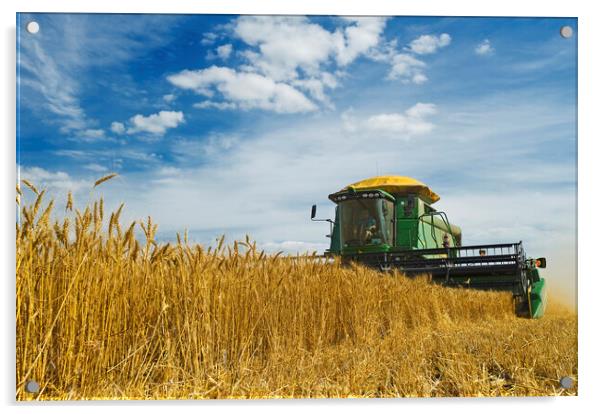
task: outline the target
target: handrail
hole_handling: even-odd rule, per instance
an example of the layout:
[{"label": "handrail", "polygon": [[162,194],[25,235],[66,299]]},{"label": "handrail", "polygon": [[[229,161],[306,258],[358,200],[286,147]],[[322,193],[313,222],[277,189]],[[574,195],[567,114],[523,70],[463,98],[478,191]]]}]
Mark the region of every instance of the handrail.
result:
[{"label": "handrail", "polygon": [[435,211],[424,213],[417,218],[423,225],[422,229],[424,230],[424,222],[423,218],[427,216],[431,217],[431,235],[436,245],[437,241],[435,231],[434,226],[435,228],[434,221],[434,216],[440,216],[442,221],[446,225],[448,232],[451,236],[454,242],[454,247],[458,247],[459,243],[457,239],[453,233],[447,216],[445,212],[441,211]]}]

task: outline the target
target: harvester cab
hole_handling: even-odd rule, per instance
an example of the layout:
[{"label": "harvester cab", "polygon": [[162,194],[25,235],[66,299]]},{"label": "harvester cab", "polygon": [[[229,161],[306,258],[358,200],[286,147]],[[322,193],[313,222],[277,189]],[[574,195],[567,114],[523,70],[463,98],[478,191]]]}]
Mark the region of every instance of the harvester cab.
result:
[{"label": "harvester cab", "polygon": [[459,227],[451,223],[444,212],[435,210],[432,205],[441,198],[426,185],[412,178],[396,176],[380,176],[354,183],[327,197],[336,204],[335,219],[316,220],[316,205],[312,206],[311,219],[315,221],[326,221],[330,223],[330,247],[324,254],[341,256],[343,263],[356,262],[385,271],[397,268],[407,276],[428,274],[433,282],[450,286],[488,290],[507,290],[513,293],[517,315],[535,318],[543,317],[547,299],[545,279],[539,276],[539,269],[546,266],[545,258],[532,259],[526,257],[522,242],[499,244],[462,246],[462,233]]}]

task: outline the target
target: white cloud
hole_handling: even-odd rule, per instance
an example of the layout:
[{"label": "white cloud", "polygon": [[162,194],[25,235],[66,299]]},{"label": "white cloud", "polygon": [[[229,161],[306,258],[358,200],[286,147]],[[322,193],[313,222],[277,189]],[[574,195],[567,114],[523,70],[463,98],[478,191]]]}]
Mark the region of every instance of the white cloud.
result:
[{"label": "white cloud", "polygon": [[105,137],[105,131],[101,129],[87,129],[77,132],[77,137],[78,137],[85,140],[96,140],[101,139]]},{"label": "white cloud", "polygon": [[32,167],[21,166],[17,165],[19,177],[21,179],[28,179],[38,190],[47,189],[54,198],[58,193],[60,196],[65,195],[67,191],[71,191],[75,192],[88,187],[91,188],[91,182],[86,180],[72,178],[68,173],[61,171],[52,171],[42,168],[34,166]]},{"label": "white cloud", "polygon": [[39,109],[41,103],[46,110],[53,114],[53,119],[59,123],[61,132],[65,134],[85,129],[88,123],[86,115],[78,100],[79,86],[75,80],[69,76],[64,67],[60,66],[52,56],[50,56],[37,38],[30,37],[28,42],[22,43],[20,61],[20,65],[24,70],[18,82],[36,92],[36,102],[23,101],[23,103]]},{"label": "white cloud", "polygon": [[[451,43],[451,35],[444,33],[438,36],[430,35],[421,36],[411,42],[407,52],[398,52],[396,39],[387,42],[382,36],[388,19],[381,17],[366,17],[340,18],[338,27],[331,31],[303,16],[241,16],[233,21],[227,28],[249,47],[239,50],[238,55],[244,61],[235,68],[214,66],[197,70],[185,70],[167,77],[169,82],[178,87],[191,90],[210,98],[219,93],[225,102],[210,100],[194,105],[198,108],[235,109],[261,109],[284,113],[293,113],[315,111],[320,106],[335,109],[329,98],[329,91],[339,86],[339,79],[345,75],[345,68],[362,56],[372,60],[392,64],[387,79],[395,79],[405,83],[424,84],[428,79],[425,73],[426,63],[411,54],[429,54]],[[209,58],[220,57],[225,60],[232,54],[232,46],[229,42],[216,48],[209,53]],[[219,36],[212,34],[206,38],[214,42]]]},{"label": "white cloud", "polygon": [[222,59],[225,60],[229,58],[232,52],[232,44],[225,44],[218,47],[217,47],[216,51],[217,55]]},{"label": "white cloud", "polygon": [[164,96],[163,94],[163,99],[166,103],[170,103],[174,101],[176,99],[176,95],[174,94],[165,94]]},{"label": "white cloud", "polygon": [[108,171],[108,168],[104,166],[97,163],[91,163],[84,166],[85,169],[95,172],[104,172]]},{"label": "white cloud", "polygon": [[111,125],[111,131],[117,134],[123,134],[125,131],[125,127],[123,123],[119,122],[112,122]]},{"label": "white cloud", "polygon": [[162,167],[157,170],[157,175],[162,176],[171,177],[175,177],[181,174],[182,170],[176,167],[166,166],[167,167]]},{"label": "white cloud", "polygon": [[173,140],[170,150],[174,158],[180,166],[185,166],[198,165],[199,159],[208,159],[213,162],[235,149],[243,142],[239,135],[219,134],[212,134],[206,137],[183,139],[179,139]]},{"label": "white cloud", "polygon": [[292,16],[285,17],[263,16],[243,16],[236,20],[234,31],[247,44],[258,48],[258,52],[246,54],[252,66],[262,73],[276,80],[298,79],[303,74],[315,77],[320,71],[320,66],[334,59],[339,66],[346,66],[371,49],[377,47],[387,19],[378,17],[343,18],[345,26],[332,32],[304,17]]},{"label": "white cloud", "polygon": [[437,113],[437,109],[435,104],[430,103],[418,103],[405,111],[406,115],[410,118],[423,118],[427,116],[433,115]]},{"label": "white cloud", "polygon": [[411,135],[429,133],[433,128],[433,124],[422,120],[421,118],[413,119],[402,114],[396,113],[391,113],[389,114],[381,114],[372,116],[367,120],[366,125],[371,129],[379,131]]},{"label": "white cloud", "polygon": [[202,109],[213,108],[221,110],[236,109],[237,107],[238,106],[234,103],[226,102],[216,102],[208,100],[193,104],[193,107],[198,109]]},{"label": "white cloud", "polygon": [[347,112],[343,114],[342,121],[346,130],[353,133],[375,132],[389,135],[396,138],[408,138],[417,135],[423,135],[432,131],[435,125],[425,119],[437,113],[437,109],[435,105],[431,103],[418,103],[413,106],[402,113],[383,113],[370,116],[366,118],[358,118]]},{"label": "white cloud", "polygon": [[418,72],[413,75],[411,79],[412,82],[416,84],[420,84],[424,83],[429,80],[428,79],[427,76],[423,73],[418,71]]},{"label": "white cloud", "polygon": [[[258,108],[283,113],[314,111],[319,107],[300,91],[305,92],[314,100],[332,108],[326,90],[337,88],[340,71],[332,71],[332,66],[343,68],[362,55],[369,56],[379,45],[387,18],[374,17],[342,18],[343,26],[331,31],[305,17],[297,16],[241,16],[232,23],[231,31],[250,47],[238,53],[246,61],[237,68],[213,67],[195,71],[187,70],[168,77],[169,82],[181,88],[194,90],[198,93],[210,97],[218,90],[230,105],[208,101],[196,106],[201,108],[212,107],[229,110],[233,105],[242,109]],[[232,54],[232,44],[226,44],[215,48],[218,57],[226,59]],[[210,58],[215,58],[215,54],[211,51]]]},{"label": "white cloud", "polygon": [[242,109],[259,109],[270,110],[280,113],[292,113],[313,111],[317,109],[316,105],[309,100],[304,94],[286,83],[276,82],[272,79],[255,73],[238,72],[230,68],[213,66],[209,68],[195,71],[186,70],[168,77],[168,81],[180,88],[189,89],[206,96],[212,96],[215,88],[227,101],[235,103]]},{"label": "white cloud", "polygon": [[[473,194],[464,193],[458,194],[449,194],[441,200],[439,207],[448,213],[453,222],[462,226],[465,245],[482,243],[517,242],[525,239],[525,247],[528,254],[541,255],[557,244],[564,244],[568,242],[574,246],[574,231],[575,221],[574,206],[566,205],[555,199],[562,191],[531,192],[520,189],[509,190],[505,189],[489,189],[485,188]],[[563,199],[570,199],[570,191],[566,193]],[[524,209],[525,203],[529,204],[530,208]]]},{"label": "white cloud", "polygon": [[489,55],[493,54],[494,50],[495,50],[488,39],[484,39],[480,44],[476,46],[474,50],[477,55]]},{"label": "white cloud", "polygon": [[439,49],[443,47],[448,46],[451,42],[451,37],[448,33],[444,33],[439,36],[429,35],[422,35],[415,39],[410,42],[409,47],[411,51],[417,54],[430,54],[434,53]]},{"label": "white cloud", "polygon": [[161,111],[158,113],[145,116],[138,114],[129,119],[132,126],[128,128],[127,133],[131,134],[139,132],[147,132],[156,135],[163,135],[170,128],[175,128],[184,121],[184,116],[182,112],[178,111]]},{"label": "white cloud", "polygon": [[338,38],[336,44],[337,52],[336,57],[339,64],[344,66],[352,62],[359,56],[365,54],[373,48],[377,47],[380,41],[381,36],[386,24],[386,18],[378,17],[360,17],[356,18],[347,18],[345,19],[354,23],[344,29],[344,39]]},{"label": "white cloud", "polygon": [[55,155],[57,155],[61,157],[67,157],[79,160],[87,159],[89,155],[89,151],[76,150],[60,149],[62,150],[57,150],[52,153]]},{"label": "white cloud", "polygon": [[240,139],[236,136],[227,135],[223,135],[213,135],[208,138],[202,145],[202,150],[206,156],[212,156],[222,152],[230,150],[240,143]]},{"label": "white cloud", "polygon": [[335,51],[335,43],[342,35],[331,33],[318,24],[310,22],[306,17],[288,16],[242,16],[235,21],[234,33],[250,46],[257,47],[258,52],[247,53],[246,57],[254,69],[277,81],[295,79],[299,76],[298,69],[311,74],[316,74],[319,70],[320,65],[326,62]]},{"label": "white cloud", "polygon": [[398,48],[396,39],[386,42],[377,49],[373,49],[369,54],[370,58],[376,61],[389,63],[391,67],[386,78],[390,80],[399,80],[405,84],[413,83],[419,85],[429,81],[425,73],[427,65],[423,60],[419,59],[416,55],[426,55],[434,53],[439,49],[448,45],[451,43],[451,35],[444,33],[438,36],[430,35],[422,35],[415,39],[401,53]]},{"label": "white cloud", "polygon": [[291,84],[309,93],[311,97],[318,101],[329,105],[329,99],[325,91],[327,89],[335,89],[338,85],[338,80],[335,76],[327,72],[322,72],[318,78],[300,79],[292,81]]},{"label": "white cloud", "polygon": [[214,43],[218,39],[218,35],[215,33],[211,32],[207,32],[202,35],[201,44],[206,46]]},{"label": "white cloud", "polygon": [[53,151],[53,155],[61,157],[67,157],[81,162],[85,161],[97,163],[101,162],[106,165],[112,165],[111,169],[121,167],[122,159],[126,159],[146,165],[157,163],[161,158],[160,154],[143,150],[132,149],[124,146],[119,148],[96,149],[76,150],[67,150],[65,149]]},{"label": "white cloud", "polygon": [[421,84],[427,81],[428,79],[424,73],[426,65],[423,61],[417,59],[409,54],[400,53],[393,55],[391,63],[391,68],[388,74],[387,78],[391,80],[398,79],[405,83],[410,83]]}]

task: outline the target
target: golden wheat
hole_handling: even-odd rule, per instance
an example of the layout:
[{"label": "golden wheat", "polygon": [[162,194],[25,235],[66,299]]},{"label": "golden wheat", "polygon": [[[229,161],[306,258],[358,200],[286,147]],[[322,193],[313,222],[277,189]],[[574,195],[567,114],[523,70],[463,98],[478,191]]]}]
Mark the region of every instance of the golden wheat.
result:
[{"label": "golden wheat", "polygon": [[[29,181],[25,179],[20,180],[29,188],[30,188],[32,192],[34,192],[37,196],[39,193],[36,187]],[[21,194],[20,190],[18,189],[19,194]]]},{"label": "golden wheat", "polygon": [[117,176],[119,174],[115,173],[112,173],[102,177],[96,181],[95,182],[93,186],[94,188],[103,183]]},{"label": "golden wheat", "polygon": [[65,209],[71,211],[73,211],[73,196],[71,191],[69,191],[67,197],[67,201]]},{"label": "golden wheat", "polygon": [[[23,220],[17,224],[16,291],[16,399],[46,399],[247,398],[548,395],[575,394],[577,389],[561,390],[557,379],[566,375],[577,378],[576,315],[554,306],[541,321],[515,318],[509,294],[445,288],[429,284],[425,278],[409,279],[399,274],[384,275],[360,266],[346,267],[307,256],[291,258],[265,254],[248,238],[228,246],[222,237],[215,248],[189,244],[186,232],[175,245],[155,242],[157,225],[149,218],[139,224],[145,239],[136,240],[134,222],[122,233],[118,222],[123,205],[111,217],[105,233],[98,226],[103,206],[73,211],[73,217],[50,223],[51,204],[44,209],[41,220],[36,220],[45,191],[38,192],[33,206],[22,205]],[[38,394],[28,394],[23,387],[28,380],[36,380],[41,388]]]}]

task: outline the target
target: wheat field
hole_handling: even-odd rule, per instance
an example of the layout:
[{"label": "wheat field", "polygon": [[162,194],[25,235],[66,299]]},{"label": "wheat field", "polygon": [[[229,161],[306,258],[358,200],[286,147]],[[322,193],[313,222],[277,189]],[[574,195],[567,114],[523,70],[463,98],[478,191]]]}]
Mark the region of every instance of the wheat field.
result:
[{"label": "wheat field", "polygon": [[[363,267],[326,263],[308,256],[290,258],[262,253],[250,239],[227,245],[222,240],[213,249],[189,243],[185,235],[178,235],[176,244],[155,242],[157,227],[151,219],[120,225],[121,208],[105,215],[102,199],[80,211],[75,209],[69,194],[64,218],[54,219],[54,203],[30,182],[18,189],[17,204],[23,191],[34,192],[35,202],[20,205],[16,233],[16,400],[123,399],[303,398],[573,395],[577,394],[577,315],[553,302],[542,320],[515,318],[510,294],[445,288],[431,284],[424,278],[409,279],[399,274],[385,275]],[[570,391],[560,388],[559,378],[570,375],[576,383]],[[38,393],[26,393],[24,384],[33,379],[41,386]]]}]

